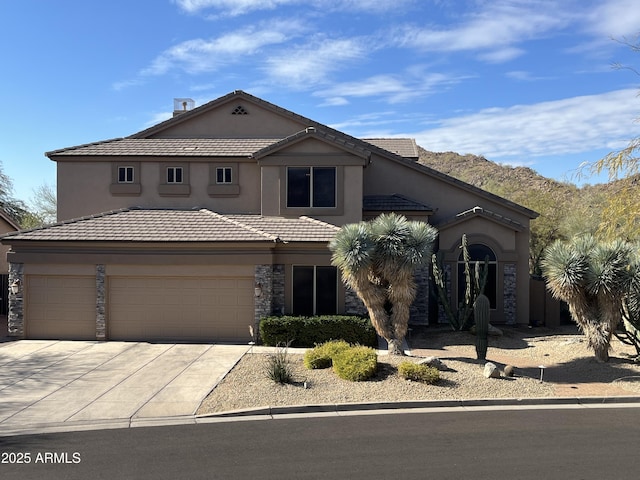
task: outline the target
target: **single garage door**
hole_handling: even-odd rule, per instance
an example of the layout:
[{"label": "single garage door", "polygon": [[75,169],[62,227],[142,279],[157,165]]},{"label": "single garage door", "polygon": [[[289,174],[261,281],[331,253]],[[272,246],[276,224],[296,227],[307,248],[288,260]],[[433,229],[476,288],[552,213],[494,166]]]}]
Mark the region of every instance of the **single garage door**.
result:
[{"label": "single garage door", "polygon": [[95,276],[64,276],[42,275],[26,275],[27,289],[25,293],[26,306],[25,317],[26,337],[33,339],[96,339],[96,283]]},{"label": "single garage door", "polygon": [[249,326],[254,323],[254,277],[121,277],[109,277],[108,285],[109,293],[108,324],[109,338],[113,340],[223,341],[250,341]]}]

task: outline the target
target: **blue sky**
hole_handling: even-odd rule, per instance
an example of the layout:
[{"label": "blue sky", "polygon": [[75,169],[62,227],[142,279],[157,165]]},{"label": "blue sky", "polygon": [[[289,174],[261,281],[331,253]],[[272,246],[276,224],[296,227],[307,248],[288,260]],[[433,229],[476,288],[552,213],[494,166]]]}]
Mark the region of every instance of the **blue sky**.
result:
[{"label": "blue sky", "polygon": [[410,136],[428,150],[479,154],[499,163],[528,166],[548,177],[568,180],[582,162],[596,160],[640,134],[638,86],[640,77],[628,69],[611,68],[614,63],[637,67],[640,57],[619,41],[636,41],[640,28],[640,9],[634,0],[96,0],[7,0],[0,2],[1,105],[0,116],[0,159],[5,173],[13,179],[15,196],[28,202],[38,184],[55,184],[55,165],[44,156],[45,151],[132,134],[170,116],[174,97],[191,97],[198,106],[238,88],[357,137]]}]

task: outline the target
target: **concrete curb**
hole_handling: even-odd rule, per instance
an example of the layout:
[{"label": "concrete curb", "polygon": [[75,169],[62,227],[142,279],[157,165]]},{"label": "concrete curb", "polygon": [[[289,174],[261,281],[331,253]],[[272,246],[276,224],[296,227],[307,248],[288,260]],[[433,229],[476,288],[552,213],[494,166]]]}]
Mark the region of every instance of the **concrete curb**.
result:
[{"label": "concrete curb", "polygon": [[569,405],[576,406],[615,405],[628,404],[640,406],[640,396],[622,396],[620,397],[552,397],[509,399],[483,399],[437,400],[394,402],[353,403],[339,404],[331,404],[264,407],[236,410],[195,416],[197,420],[204,419],[243,417],[249,416],[253,417],[260,416],[274,417],[279,415],[336,413],[374,411],[441,409],[460,408],[464,409],[479,407],[483,408],[516,407],[565,406]]},{"label": "concrete curb", "polygon": [[428,412],[433,413],[456,410],[476,411],[526,409],[581,408],[640,408],[640,396],[621,396],[617,397],[553,397],[509,399],[428,400],[422,401],[356,403],[308,405],[251,408],[203,415],[145,418],[127,418],[110,420],[65,422],[32,425],[23,427],[7,425],[0,433],[0,437],[59,433],[94,430],[119,429],[166,426],[191,425],[240,421],[250,421],[297,417],[320,416],[337,416]]}]

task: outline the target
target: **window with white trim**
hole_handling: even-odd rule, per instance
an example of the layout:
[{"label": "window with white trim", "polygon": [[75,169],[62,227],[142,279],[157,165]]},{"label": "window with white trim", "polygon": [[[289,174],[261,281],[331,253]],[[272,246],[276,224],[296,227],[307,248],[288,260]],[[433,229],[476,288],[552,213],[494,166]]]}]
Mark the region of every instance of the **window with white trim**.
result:
[{"label": "window with white trim", "polygon": [[336,167],[287,167],[287,207],[320,208],[332,208],[336,207]]},{"label": "window with white trim", "polygon": [[118,183],[134,183],[134,166],[118,166]]},{"label": "window with white trim", "polygon": [[167,184],[179,184],[183,183],[183,167],[167,167]]},{"label": "window with white trim", "polygon": [[338,276],[336,267],[330,266],[293,266],[292,274],[293,300],[293,306],[292,310],[294,315],[323,315],[336,314],[338,309],[337,305],[338,297],[337,291],[338,287]]},{"label": "window with white trim", "polygon": [[232,167],[216,167],[216,184],[232,184]]}]

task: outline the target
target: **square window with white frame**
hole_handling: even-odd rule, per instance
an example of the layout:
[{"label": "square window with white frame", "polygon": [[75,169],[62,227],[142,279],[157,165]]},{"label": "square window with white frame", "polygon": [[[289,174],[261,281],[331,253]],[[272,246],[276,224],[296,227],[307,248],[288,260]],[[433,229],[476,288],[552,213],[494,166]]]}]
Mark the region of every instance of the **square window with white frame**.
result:
[{"label": "square window with white frame", "polygon": [[134,166],[118,166],[118,183],[134,183]]},{"label": "square window with white frame", "polygon": [[183,183],[183,167],[167,167],[167,184],[179,184]]},{"label": "square window with white frame", "polygon": [[232,184],[232,167],[216,167],[216,184]]}]

